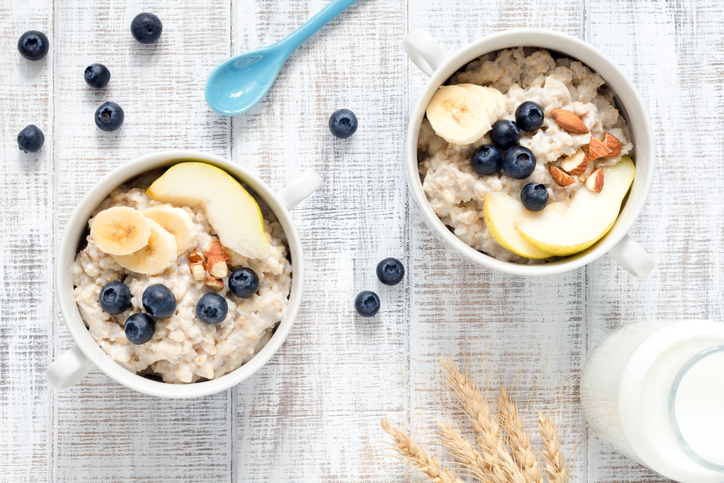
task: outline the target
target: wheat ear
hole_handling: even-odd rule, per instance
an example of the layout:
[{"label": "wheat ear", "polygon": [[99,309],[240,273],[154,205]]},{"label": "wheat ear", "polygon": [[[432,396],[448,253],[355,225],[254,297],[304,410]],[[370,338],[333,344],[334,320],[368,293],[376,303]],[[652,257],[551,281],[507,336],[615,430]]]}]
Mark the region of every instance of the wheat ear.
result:
[{"label": "wheat ear", "polygon": [[454,457],[471,472],[474,478],[484,483],[504,483],[508,480],[503,473],[502,477],[490,471],[492,461],[492,457],[483,455],[466,437],[458,433],[453,426],[439,420],[441,441]]},{"label": "wheat ear", "polygon": [[568,483],[569,479],[568,469],[565,464],[565,459],[560,447],[560,442],[554,425],[547,414],[545,417],[539,410],[539,421],[541,437],[544,445],[543,454],[543,459],[546,465],[545,469],[550,483]]},{"label": "wheat ear", "polygon": [[508,443],[511,448],[516,461],[527,482],[534,483],[542,483],[542,475],[537,463],[536,458],[527,433],[524,429],[522,421],[520,417],[517,404],[511,400],[503,387],[501,387],[498,402],[498,414],[502,424],[503,428],[508,436]]},{"label": "wheat ear", "polygon": [[488,465],[487,471],[491,476],[513,483],[526,483],[523,475],[503,445],[499,426],[491,414],[488,403],[482,392],[471,379],[468,373],[461,373],[450,356],[447,360],[440,358],[441,364],[447,373],[447,380],[455,393],[460,400],[471,421],[472,426],[477,438],[477,442]]},{"label": "wheat ear", "polygon": [[393,437],[394,442],[391,446],[416,469],[434,483],[464,483],[454,475],[447,469],[442,469],[436,458],[414,442],[406,431],[393,427],[386,418],[381,421],[381,426],[384,431]]}]

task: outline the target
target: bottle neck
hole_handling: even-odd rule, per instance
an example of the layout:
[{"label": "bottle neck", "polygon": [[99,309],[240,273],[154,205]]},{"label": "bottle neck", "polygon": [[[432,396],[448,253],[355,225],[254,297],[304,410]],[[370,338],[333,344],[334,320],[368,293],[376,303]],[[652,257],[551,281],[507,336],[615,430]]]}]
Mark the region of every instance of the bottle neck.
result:
[{"label": "bottle neck", "polygon": [[684,453],[701,466],[710,470],[724,474],[724,457],[721,453],[721,438],[724,433],[724,344],[709,348],[695,355],[682,366],[673,381],[669,395],[669,418],[676,441]]}]

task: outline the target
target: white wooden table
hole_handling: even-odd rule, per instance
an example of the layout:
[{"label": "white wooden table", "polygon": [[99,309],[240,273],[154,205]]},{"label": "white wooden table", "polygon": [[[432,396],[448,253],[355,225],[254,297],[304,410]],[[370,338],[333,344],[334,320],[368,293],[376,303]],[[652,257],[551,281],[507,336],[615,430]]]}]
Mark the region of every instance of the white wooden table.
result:
[{"label": "white wooden table", "polygon": [[[623,323],[644,318],[690,317],[723,320],[724,249],[724,89],[724,5],[717,0],[668,2],[641,0],[362,0],[293,54],[267,98],[249,114],[229,120],[209,110],[202,91],[210,69],[229,55],[273,43],[325,5],[326,0],[3,0],[0,4],[0,140],[3,179],[0,183],[0,480],[4,482],[85,481],[280,481],[402,481],[404,473],[394,464],[360,461],[360,448],[384,438],[379,426],[381,416],[399,417],[403,408],[437,410],[417,378],[442,353],[479,359],[487,344],[491,365],[505,383],[512,386],[529,351],[534,354],[519,379],[522,392],[532,387],[543,372],[535,406],[555,410],[561,383],[576,379],[587,353],[607,332]],[[448,250],[427,226],[407,190],[402,167],[407,115],[426,79],[405,57],[401,38],[413,27],[427,28],[450,51],[491,32],[522,26],[551,28],[582,38],[609,54],[631,76],[647,103],[655,129],[659,163],[650,199],[632,234],[657,260],[657,269],[643,282],[634,279],[607,257],[575,272],[548,278],[522,279],[476,268]],[[95,370],[78,385],[61,393],[50,388],[43,373],[50,360],[72,345],[54,299],[53,257],[69,214],[84,193],[106,172],[142,154],[170,148],[191,148],[223,155],[255,171],[275,189],[312,167],[324,176],[324,188],[294,212],[307,255],[307,296],[294,329],[280,352],[259,374],[225,393],[192,401],[167,401],[135,394]],[[581,440],[576,482],[665,481],[586,436],[582,421],[569,415],[570,441]],[[139,45],[129,33],[130,20],[142,10],[157,13],[164,23],[163,35],[155,45]],[[19,35],[30,28],[46,32],[52,45],[49,56],[38,64],[23,60],[15,49]],[[103,133],[93,125],[95,107],[108,99],[119,103],[127,113],[124,127],[116,133]],[[348,140],[334,140],[327,127],[328,114],[342,106],[356,111],[361,128]],[[400,258],[408,269],[405,282],[395,287],[381,287],[373,274],[377,262],[388,255]],[[384,305],[378,318],[358,318],[351,307],[357,291],[376,289]],[[46,145],[36,156],[18,152],[17,132],[32,122],[45,131]],[[108,89],[93,91],[84,84],[83,69],[93,61],[107,65],[113,74]],[[575,387],[564,396],[568,407],[578,401]]]}]

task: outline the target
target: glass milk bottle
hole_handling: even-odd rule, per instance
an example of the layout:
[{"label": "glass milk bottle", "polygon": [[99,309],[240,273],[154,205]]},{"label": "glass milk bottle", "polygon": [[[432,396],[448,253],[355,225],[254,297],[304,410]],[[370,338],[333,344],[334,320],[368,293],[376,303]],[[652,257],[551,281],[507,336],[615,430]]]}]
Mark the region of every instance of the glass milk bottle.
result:
[{"label": "glass milk bottle", "polygon": [[591,351],[581,377],[581,406],[592,432],[619,452],[669,478],[686,483],[724,483],[724,324],[710,321],[683,320],[642,322],[625,325],[612,332]]}]

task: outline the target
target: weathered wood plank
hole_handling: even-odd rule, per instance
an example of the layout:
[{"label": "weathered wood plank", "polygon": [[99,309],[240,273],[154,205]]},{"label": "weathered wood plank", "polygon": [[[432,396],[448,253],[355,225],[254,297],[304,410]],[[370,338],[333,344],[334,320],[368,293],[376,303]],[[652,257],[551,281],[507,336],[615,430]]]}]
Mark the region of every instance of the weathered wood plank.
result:
[{"label": "weathered wood plank", "polygon": [[[56,73],[56,234],[61,235],[65,222],[81,196],[104,174],[120,164],[144,154],[171,148],[191,148],[229,155],[229,120],[215,116],[204,100],[203,90],[207,73],[229,54],[230,25],[228,0],[143,4],[115,0],[107,2],[56,2],[58,69]],[[52,418],[54,442],[53,475],[55,481],[101,480],[128,481],[229,481],[232,463],[230,414],[232,395],[228,392],[192,401],[165,401],[143,396],[120,386],[96,370],[78,385],[64,392],[53,392],[54,402]],[[130,20],[144,8],[157,14],[164,24],[163,34],[157,43],[148,46],[137,43],[130,34]],[[105,134],[94,125],[93,115],[98,105],[108,100],[119,103],[125,111],[125,123],[119,131]],[[83,69],[92,62],[103,62],[111,71],[112,77],[107,89],[93,90],[84,84]],[[72,345],[66,328],[59,322],[54,343],[54,354],[59,354]]]},{"label": "weathered wood plank", "polygon": [[[655,179],[648,203],[631,234],[657,261],[657,268],[645,281],[638,281],[605,259],[592,265],[586,276],[586,316],[589,328],[588,344],[590,349],[611,330],[622,324],[644,319],[695,318],[721,320],[724,304],[721,282],[724,269],[720,255],[724,249],[722,225],[724,206],[720,201],[720,188],[724,180],[724,168],[719,161],[724,153],[724,136],[720,130],[724,119],[724,97],[720,82],[724,57],[724,39],[721,34],[724,6],[717,2],[618,2],[597,0],[587,2],[587,20],[586,39],[612,57],[632,78],[647,104],[656,135],[657,163]],[[589,481],[604,482],[637,481],[670,481],[615,453],[593,437],[589,449]]]},{"label": "weathered wood plank", "polygon": [[[52,247],[52,212],[47,208],[53,201],[52,149],[53,83],[53,18],[52,3],[48,0],[30,2],[20,1],[3,2],[0,6],[0,148],[2,155],[2,180],[0,188],[0,474],[5,481],[46,481],[48,477],[50,448],[50,400],[44,370],[48,360],[47,346],[52,335],[53,306],[51,293]],[[34,63],[21,57],[16,46],[21,34],[30,29],[43,31],[51,42],[51,51],[45,59]],[[44,133],[47,142],[39,153],[26,154],[18,150],[16,136],[28,124],[36,124]]]},{"label": "weathered wood plank", "polygon": [[[561,397],[560,384],[575,386],[565,393],[564,407],[571,408],[573,412],[564,412],[562,426],[572,428],[568,438],[569,448],[583,439],[581,423],[576,415],[577,393],[574,382],[579,373],[586,349],[585,322],[582,317],[584,270],[579,270],[558,276],[526,279],[492,272],[465,261],[449,248],[429,229],[416,205],[411,201],[410,219],[411,243],[411,275],[410,320],[411,359],[434,364],[439,355],[452,354],[459,362],[468,357],[472,368],[485,372],[485,351],[492,371],[507,388],[516,388],[523,406],[531,398],[529,410],[523,412],[527,427],[537,429],[537,409],[555,412]],[[546,27],[582,37],[584,12],[579,1],[502,1],[493,5],[432,0],[424,2],[409,2],[409,28],[422,28],[429,31],[450,53],[487,34],[515,27]],[[430,365],[413,370],[413,383],[411,389],[412,413],[441,414],[438,401],[423,391],[427,383],[414,381],[429,379]],[[428,78],[410,62],[408,110],[412,110]],[[423,431],[436,429],[435,419],[415,421]],[[577,477],[585,474],[585,454],[577,459]],[[437,447],[437,455],[443,455],[443,448]]]},{"label": "weathered wood plank", "polygon": [[[266,99],[250,113],[234,118],[234,161],[257,170],[274,188],[281,188],[305,169],[315,168],[324,178],[323,188],[294,212],[306,253],[306,297],[295,327],[281,351],[261,373],[238,387],[238,466],[235,475],[239,481],[372,481],[371,469],[357,463],[359,448],[380,439],[379,420],[389,409],[390,399],[384,382],[395,378],[401,363],[408,364],[407,281],[390,288],[378,283],[374,269],[380,260],[391,255],[407,263],[407,198],[401,163],[405,120],[405,62],[401,44],[405,15],[404,1],[372,2],[362,0],[336,19],[291,56]],[[234,5],[234,52],[242,52],[275,42],[324,6],[327,0],[295,0],[282,3],[268,0]],[[334,109],[351,108],[359,119],[359,130],[348,140],[336,140],[329,131],[328,119]],[[381,313],[374,319],[362,319],[354,313],[353,300],[358,292],[367,289],[377,291],[382,301]]]}]

